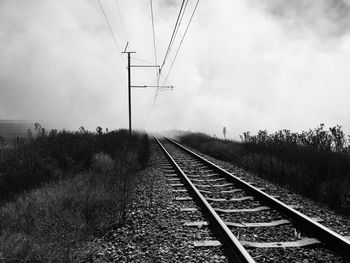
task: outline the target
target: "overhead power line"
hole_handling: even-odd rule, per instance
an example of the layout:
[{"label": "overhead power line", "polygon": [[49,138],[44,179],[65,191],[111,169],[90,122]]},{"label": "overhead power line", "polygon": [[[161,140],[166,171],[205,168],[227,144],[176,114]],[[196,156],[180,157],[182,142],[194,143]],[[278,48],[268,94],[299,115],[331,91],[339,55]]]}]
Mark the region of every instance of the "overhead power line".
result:
[{"label": "overhead power line", "polygon": [[183,0],[179,11],[175,25],[169,42],[165,55],[163,61],[161,65],[160,71],[161,71],[164,65],[169,54],[176,34],[179,21],[180,18],[182,13],[185,1],[186,0]]},{"label": "overhead power line", "polygon": [[167,80],[173,67],[174,63],[176,59],[182,44],[187,32],[192,20],[198,5],[200,0],[197,0],[197,2],[195,6],[189,21],[187,25],[186,29],[182,38],[179,45],[174,57],[173,61],[172,62],[168,72],[164,81],[163,84],[164,86],[164,84]]},{"label": "overhead power line", "polygon": [[[173,90],[174,87],[172,83],[168,80],[164,81],[164,84],[168,85],[173,88],[169,89],[167,88],[163,88],[164,86],[164,85],[160,87],[158,82],[157,87],[154,97],[153,102],[153,104],[155,104],[158,96],[160,92],[169,90]],[[160,77],[164,77],[162,73],[160,71],[159,76]]]},{"label": "overhead power line", "polygon": [[117,8],[121,23],[124,34],[127,41],[129,40],[125,25],[123,20],[123,16],[122,16],[119,4],[119,1],[117,0],[115,0],[115,5],[116,3]]},{"label": "overhead power line", "polygon": [[[156,99],[158,95],[158,93],[164,88],[159,87],[160,77],[164,66],[170,53],[176,37],[178,32],[185,13],[186,8],[189,0],[183,0],[181,4],[181,5],[176,21],[166,52],[162,64],[161,62],[161,66],[157,74],[157,87],[154,99],[154,103]],[[165,80],[162,86],[166,83],[166,80]]]},{"label": "overhead power line", "polygon": [[134,60],[145,63],[149,64],[153,64],[153,62],[146,60],[138,58],[137,58],[133,56],[133,57],[130,58],[133,60]]},{"label": "overhead power line", "polygon": [[110,32],[113,38],[115,44],[119,52],[117,53],[119,53],[124,64],[126,65],[126,61],[125,63],[124,59],[121,54],[121,50],[116,38],[116,37],[112,29],[103,7],[100,0],[98,0],[100,7],[104,16],[106,22],[108,26]]},{"label": "overhead power line", "polygon": [[176,36],[181,25],[181,23],[183,19],[183,17],[185,13],[189,0],[186,0],[181,16],[177,27],[176,30],[174,39],[175,41]]},{"label": "overhead power line", "polygon": [[[153,7],[152,0],[150,0],[151,14],[152,25],[153,41],[154,55],[155,61],[155,65],[157,65],[158,64],[157,59],[156,45],[155,32],[154,20]],[[157,87],[159,83],[159,70],[157,67],[156,69],[157,83]]]}]

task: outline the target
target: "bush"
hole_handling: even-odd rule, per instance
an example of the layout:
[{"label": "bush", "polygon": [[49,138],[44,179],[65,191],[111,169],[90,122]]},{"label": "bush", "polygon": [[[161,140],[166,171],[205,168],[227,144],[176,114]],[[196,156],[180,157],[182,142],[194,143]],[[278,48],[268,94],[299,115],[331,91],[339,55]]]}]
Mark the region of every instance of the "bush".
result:
[{"label": "bush", "polygon": [[96,166],[97,159],[92,158],[101,158],[100,168],[94,167],[97,169],[110,169],[101,166],[103,162],[107,162],[111,165],[111,160],[101,160],[106,157],[98,156],[93,155],[103,152],[112,160],[116,160],[119,166],[133,167],[135,169],[146,166],[149,156],[148,135],[141,133],[134,133],[130,138],[127,130],[121,130],[104,133],[103,134],[99,128],[97,133],[86,132],[82,126],[79,132],[73,132],[52,130],[48,132],[36,123],[36,136],[30,136],[27,143],[22,142],[16,145],[12,148],[3,149],[0,153],[0,190],[0,201],[11,198],[17,194],[29,189],[39,186],[44,183],[62,178],[63,174],[73,174],[90,168],[93,161]]},{"label": "bush", "polygon": [[105,174],[112,171],[114,167],[114,162],[110,156],[106,154],[102,153],[98,153],[94,155],[92,159],[92,163],[91,166],[94,171],[97,172],[104,174]]},{"label": "bush", "polygon": [[125,129],[102,134],[102,129],[97,129],[97,133],[90,133],[81,128],[79,132],[57,131],[53,130],[48,133],[37,125],[37,136],[29,138],[27,143],[22,142],[11,149],[7,148],[0,152],[0,193],[3,203],[0,209],[0,262],[90,262],[96,249],[92,241],[117,225],[124,223],[129,173],[146,166],[149,158],[149,148],[148,135],[141,133],[135,133],[130,137]]},{"label": "bush", "polygon": [[48,262],[53,259],[57,262],[71,262],[74,255],[78,257],[77,252],[84,243],[89,241],[90,236],[101,234],[112,226],[122,222],[123,206],[123,190],[122,175],[114,171],[106,174],[89,173],[82,173],[75,177],[58,182],[49,184],[41,188],[21,196],[14,201],[7,204],[0,208],[0,250],[8,263],[28,260],[30,262]]},{"label": "bush", "polygon": [[288,130],[284,130],[269,134],[265,131],[259,131],[257,135],[251,135],[248,131],[243,134],[241,143],[221,140],[202,134],[189,134],[179,137],[180,141],[207,154],[219,159],[232,162],[244,168],[255,172],[260,176],[280,185],[318,201],[328,205],[334,209],[343,212],[349,212],[350,206],[347,201],[350,191],[350,140],[346,140],[345,136],[340,126],[331,127],[329,130],[325,130],[323,123],[318,128],[300,133],[293,133]]}]

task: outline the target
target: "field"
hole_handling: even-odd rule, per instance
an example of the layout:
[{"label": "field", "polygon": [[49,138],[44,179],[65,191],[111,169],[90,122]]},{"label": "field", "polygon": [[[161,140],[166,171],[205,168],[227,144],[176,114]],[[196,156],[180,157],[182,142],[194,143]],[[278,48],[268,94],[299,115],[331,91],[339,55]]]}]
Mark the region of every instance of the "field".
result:
[{"label": "field", "polygon": [[28,129],[33,128],[34,123],[27,121],[22,121],[4,120],[0,120],[0,146],[4,147],[6,145],[11,147],[13,143],[17,141],[17,137],[24,139],[26,138],[26,134]]},{"label": "field", "polygon": [[0,194],[1,201],[0,212],[0,261],[11,262],[81,262],[90,261],[95,251],[92,241],[115,227],[124,223],[125,208],[128,197],[128,174],[141,169],[147,165],[149,153],[148,135],[140,133],[134,133],[130,138],[126,130],[122,130],[103,133],[99,126],[93,134],[81,128],[79,132],[58,131],[54,130],[48,131],[37,125],[26,141],[22,140],[11,148],[3,148],[0,153],[0,186],[2,190]]},{"label": "field", "polygon": [[204,134],[191,133],[179,137],[180,141],[202,152],[219,159],[231,162],[243,168],[254,172],[258,175],[272,182],[329,206],[333,209],[345,213],[350,213],[350,151],[349,140],[342,131],[340,126],[332,127],[326,130],[323,124],[314,129],[300,133],[293,133],[288,130],[283,130],[270,134],[265,131],[261,131],[256,135],[252,135],[248,132],[244,133],[242,137],[242,142],[238,142],[214,138]]}]

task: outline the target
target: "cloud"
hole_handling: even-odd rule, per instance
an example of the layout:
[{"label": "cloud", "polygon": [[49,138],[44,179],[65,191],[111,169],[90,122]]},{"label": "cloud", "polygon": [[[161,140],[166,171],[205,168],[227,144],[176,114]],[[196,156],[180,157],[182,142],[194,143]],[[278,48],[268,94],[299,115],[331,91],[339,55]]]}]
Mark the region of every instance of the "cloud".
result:
[{"label": "cloud", "polygon": [[[341,124],[349,134],[350,128],[348,100],[349,94],[350,40],[346,18],[348,1],[341,1],[346,8],[332,1],[326,0],[290,5],[291,1],[242,1],[219,0],[215,1],[201,1],[168,80],[175,86],[175,90],[161,92],[154,103],[155,89],[133,89],[133,127],[151,130],[174,129],[188,129],[221,135],[223,125],[227,127],[229,137],[237,138],[243,131],[265,129],[272,131],[285,128],[299,131],[314,127],[323,121],[327,125]],[[50,121],[59,127],[75,129],[82,125],[92,129],[98,125],[111,128],[127,127],[127,70],[109,32],[97,1],[72,1],[9,0],[0,2],[0,118],[36,119]],[[129,50],[137,51],[134,57],[153,62],[154,58],[149,2],[118,0],[128,36],[123,33],[122,24],[114,1],[102,1],[121,49],[130,41]],[[177,1],[153,1],[155,18],[158,64],[162,61],[177,15],[179,5]],[[132,71],[133,85],[155,84],[155,69],[134,69]],[[163,72],[166,76],[180,38],[185,33],[182,27]],[[195,2],[190,0],[186,20]],[[133,63],[144,63],[133,59]]]},{"label": "cloud", "polygon": [[342,36],[350,32],[350,22],[349,18],[350,14],[350,0],[316,0],[296,1],[280,0],[282,1],[265,0],[259,1],[253,0],[254,4],[264,8],[264,10],[277,18],[281,19],[288,30],[295,31],[306,31],[307,34],[311,31],[318,36],[325,38]]}]

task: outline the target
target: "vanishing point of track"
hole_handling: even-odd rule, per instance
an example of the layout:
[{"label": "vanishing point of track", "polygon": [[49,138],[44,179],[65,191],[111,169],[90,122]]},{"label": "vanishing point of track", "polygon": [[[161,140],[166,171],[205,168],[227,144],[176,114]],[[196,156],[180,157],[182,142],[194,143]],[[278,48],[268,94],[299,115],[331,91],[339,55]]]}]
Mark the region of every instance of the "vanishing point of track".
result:
[{"label": "vanishing point of track", "polygon": [[[260,189],[223,169],[176,142],[169,139],[166,140],[166,147],[172,150],[168,150],[157,138],[156,140],[170,163],[169,172],[180,177],[181,182],[186,188],[193,199],[201,209],[208,220],[213,231],[218,235],[229,258],[234,262],[255,262],[245,248],[246,247],[274,248],[279,247],[303,247],[314,246],[322,243],[331,250],[340,255],[345,259],[350,261],[350,241],[311,218],[299,212],[292,207],[283,203],[276,198],[265,193],[264,189]],[[288,242],[245,242],[239,241],[230,228],[235,227],[252,228],[259,227],[271,232],[271,228],[287,224],[292,224],[294,228],[306,233],[307,237],[301,239]],[[278,219],[270,222],[250,223],[230,222],[232,218],[236,218],[241,214],[263,213],[267,211],[272,211],[273,216],[267,215],[269,217]],[[255,202],[241,208],[232,208],[230,204],[244,201],[248,201],[254,200]],[[200,167],[203,172],[199,175],[187,169],[189,167]],[[213,204],[222,204],[217,208],[213,208]],[[238,193],[240,194],[238,198],[231,198]],[[199,225],[204,223],[198,222]],[[252,233],[248,231],[247,234]]]}]

